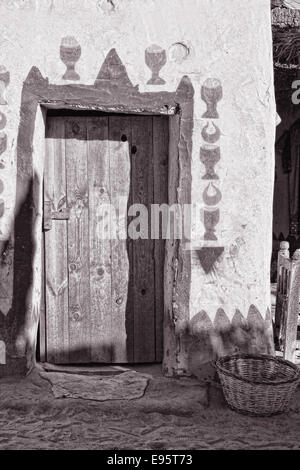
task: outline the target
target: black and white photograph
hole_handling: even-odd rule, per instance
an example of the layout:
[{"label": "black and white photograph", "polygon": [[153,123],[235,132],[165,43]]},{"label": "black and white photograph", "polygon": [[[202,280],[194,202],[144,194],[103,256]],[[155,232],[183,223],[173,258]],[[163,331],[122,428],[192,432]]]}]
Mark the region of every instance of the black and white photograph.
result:
[{"label": "black and white photograph", "polygon": [[196,467],[198,454],[203,451],[259,451],[300,450],[300,0],[0,0],[0,451],[98,451],[101,467],[147,468],[161,466]]}]

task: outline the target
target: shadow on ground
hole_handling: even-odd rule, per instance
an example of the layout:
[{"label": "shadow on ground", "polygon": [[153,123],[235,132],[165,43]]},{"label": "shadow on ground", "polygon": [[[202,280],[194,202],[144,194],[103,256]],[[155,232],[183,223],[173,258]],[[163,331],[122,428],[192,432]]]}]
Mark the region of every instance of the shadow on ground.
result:
[{"label": "shadow on ground", "polygon": [[283,415],[266,418],[256,418],[240,415],[227,408],[218,384],[202,385],[194,378],[171,379],[155,376],[150,381],[143,397],[135,400],[124,400],[100,402],[82,399],[54,398],[49,382],[41,378],[35,369],[27,378],[3,378],[0,382],[0,449],[148,449],[299,449],[300,411],[300,389],[296,394],[290,412]]}]

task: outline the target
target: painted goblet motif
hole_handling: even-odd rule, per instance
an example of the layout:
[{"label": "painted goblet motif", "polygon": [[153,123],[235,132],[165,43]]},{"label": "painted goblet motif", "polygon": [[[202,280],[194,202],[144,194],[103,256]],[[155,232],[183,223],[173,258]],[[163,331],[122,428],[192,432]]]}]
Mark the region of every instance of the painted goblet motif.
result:
[{"label": "painted goblet motif", "polygon": [[220,216],[220,212],[218,208],[205,208],[204,211],[203,217],[203,221],[205,229],[204,238],[206,240],[217,240],[217,236],[215,234],[215,228],[219,221]]},{"label": "painted goblet motif", "polygon": [[204,179],[219,179],[218,175],[215,172],[214,167],[216,163],[220,160],[220,147],[216,145],[210,144],[206,144],[200,147],[200,159],[203,164],[204,164],[206,171],[205,175],[201,178]]},{"label": "painted goblet motif", "polygon": [[75,65],[79,59],[81,55],[81,47],[74,36],[67,36],[62,39],[60,49],[60,57],[63,63],[66,65],[67,69],[65,73],[62,78],[65,80],[79,80],[80,78],[79,74],[75,70]]},{"label": "painted goblet motif", "polygon": [[10,81],[10,72],[6,70],[5,66],[0,66],[0,105],[5,105],[8,103],[7,102],[4,97],[4,92]]},{"label": "painted goblet motif", "polygon": [[217,103],[221,100],[222,96],[222,86],[220,80],[213,78],[208,78],[204,83],[201,88],[201,96],[202,100],[206,103],[207,107],[206,112],[201,116],[204,118],[218,118],[219,116],[217,110]]},{"label": "painted goblet motif", "polygon": [[145,62],[151,71],[153,76],[148,80],[147,84],[155,85],[166,84],[165,80],[160,77],[159,73],[161,69],[166,63],[167,58],[166,55],[166,51],[158,45],[150,45],[145,51]]}]

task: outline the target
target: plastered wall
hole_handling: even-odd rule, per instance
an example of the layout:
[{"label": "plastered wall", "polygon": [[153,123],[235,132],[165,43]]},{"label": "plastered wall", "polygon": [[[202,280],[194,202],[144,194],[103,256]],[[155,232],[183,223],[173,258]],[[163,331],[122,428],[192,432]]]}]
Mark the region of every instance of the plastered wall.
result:
[{"label": "plastered wall", "polygon": [[[191,240],[180,243],[180,256],[172,260],[178,277],[176,288],[172,294],[167,315],[172,327],[166,330],[164,371],[170,375],[192,373],[205,376],[207,364],[217,355],[240,351],[273,352],[270,311],[269,268],[272,239],[272,207],[274,168],[275,107],[273,85],[272,44],[269,0],[218,0],[2,0],[0,4],[1,29],[0,110],[2,127],[0,137],[0,236],[2,247],[0,302],[0,339],[6,345],[6,362],[26,356],[26,341],[19,349],[16,345],[19,335],[14,304],[14,223],[16,212],[16,173],[23,170],[17,164],[19,126],[22,86],[30,70],[34,65],[52,85],[82,84],[93,85],[100,68],[111,49],[115,49],[133,86],[138,86],[140,92],[175,92],[183,76],[187,77],[193,89],[193,109],[183,124],[192,129],[192,139],[187,144],[182,137],[179,146],[188,145],[187,157],[190,161],[190,175],[186,174],[190,200],[200,212],[200,223],[196,216],[192,217]],[[153,61],[153,53],[161,53],[161,62],[158,72]]]}]

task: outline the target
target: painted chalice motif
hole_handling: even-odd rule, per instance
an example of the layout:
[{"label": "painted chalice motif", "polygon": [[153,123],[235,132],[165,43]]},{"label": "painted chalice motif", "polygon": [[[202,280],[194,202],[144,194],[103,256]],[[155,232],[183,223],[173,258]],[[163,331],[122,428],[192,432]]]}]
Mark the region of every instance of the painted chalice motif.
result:
[{"label": "painted chalice motif", "polygon": [[160,77],[159,73],[161,69],[166,63],[167,58],[165,50],[159,46],[154,44],[148,47],[145,51],[145,62],[151,71],[152,75],[146,84],[157,85],[166,84],[165,80]]},{"label": "painted chalice motif", "polygon": [[214,166],[220,159],[220,147],[216,145],[212,144],[206,144],[200,147],[200,159],[203,164],[204,164],[206,171],[205,175],[201,178],[204,179],[219,179],[218,175],[215,172]]},{"label": "painted chalice motif", "polygon": [[217,236],[215,234],[215,228],[219,221],[220,216],[220,212],[218,208],[206,208],[205,207],[203,216],[204,220],[203,221],[205,229],[204,238],[206,240],[217,240]]},{"label": "painted chalice motif", "polygon": [[0,66],[0,105],[5,105],[8,103],[7,102],[4,97],[4,92],[10,81],[10,72],[6,70],[5,66]]},{"label": "painted chalice motif", "polygon": [[80,78],[79,74],[75,70],[75,66],[79,59],[81,55],[81,47],[74,36],[67,36],[62,39],[60,49],[60,57],[63,63],[66,65],[67,69],[65,73],[62,78],[65,80],[79,80]]},{"label": "painted chalice motif", "polygon": [[218,118],[219,116],[217,109],[217,103],[221,100],[222,96],[222,86],[220,80],[213,78],[208,78],[204,83],[201,88],[201,96],[202,100],[206,103],[207,107],[206,112],[201,116],[204,118]]}]

